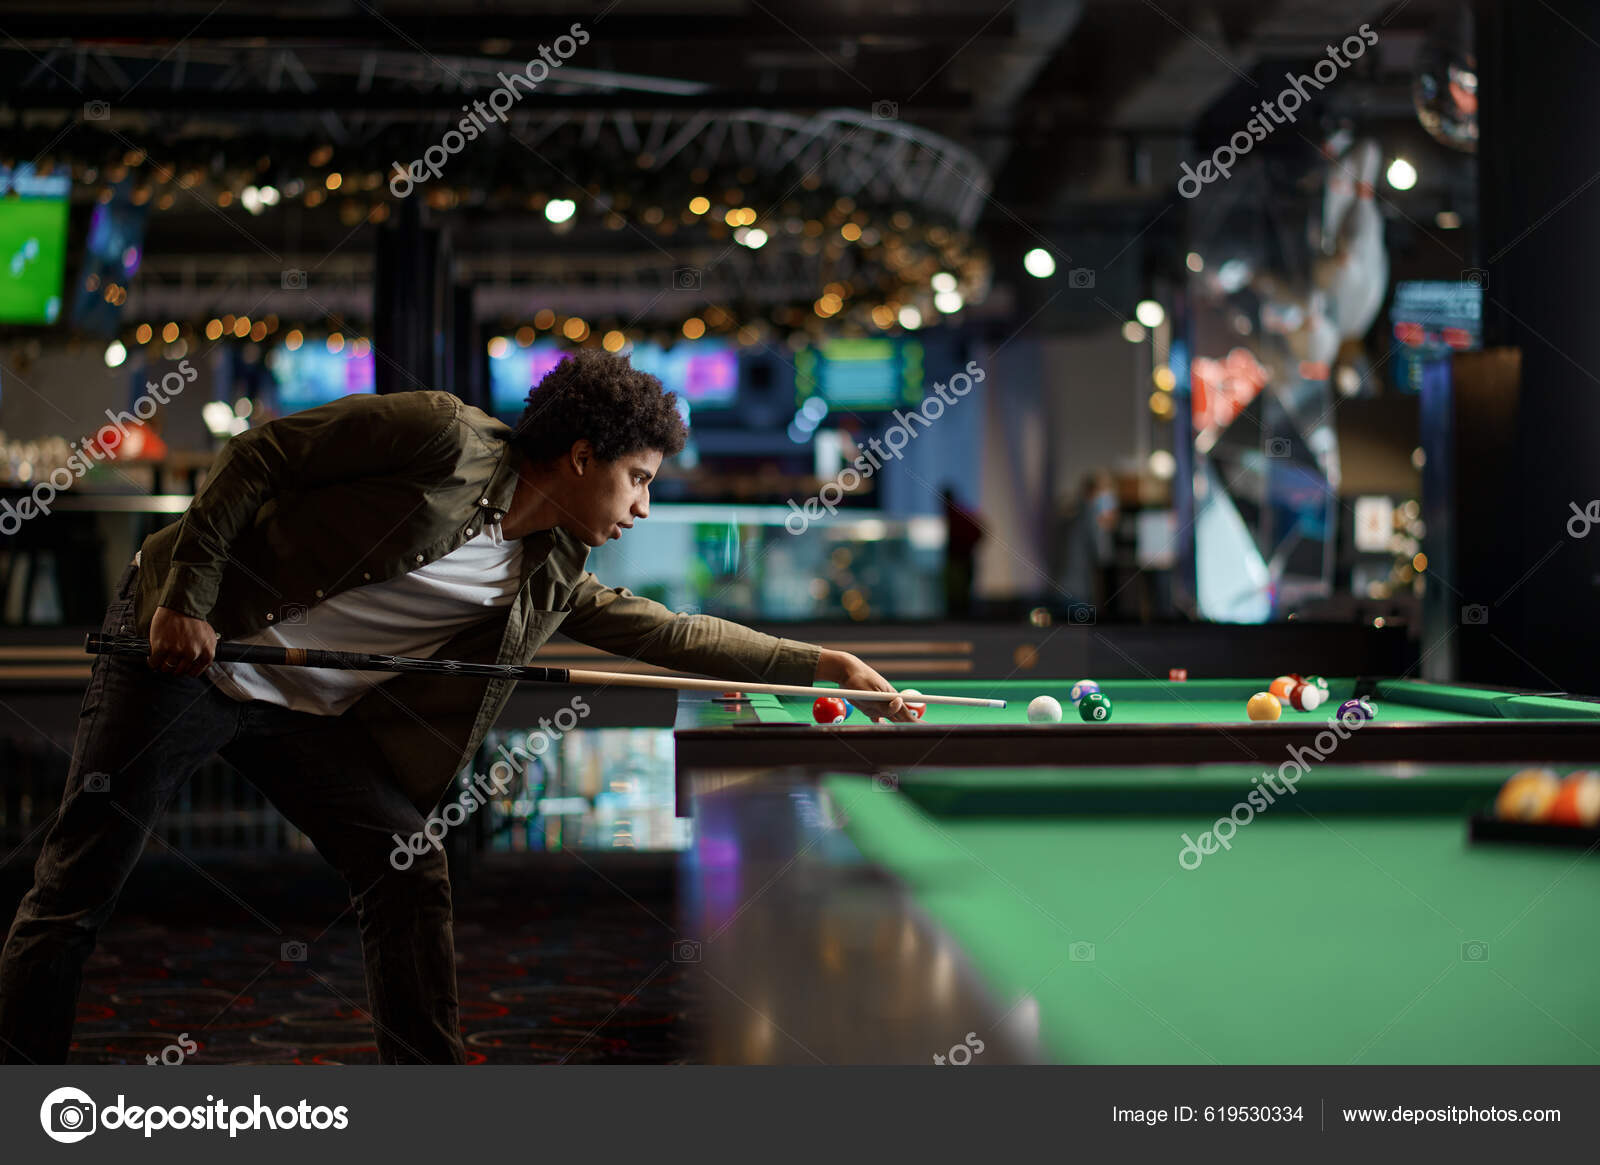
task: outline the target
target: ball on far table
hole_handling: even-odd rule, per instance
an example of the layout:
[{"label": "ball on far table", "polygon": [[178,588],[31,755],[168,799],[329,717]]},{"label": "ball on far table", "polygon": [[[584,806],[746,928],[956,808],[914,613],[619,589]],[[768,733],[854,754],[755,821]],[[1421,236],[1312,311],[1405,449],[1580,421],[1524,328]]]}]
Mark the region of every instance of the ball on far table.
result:
[{"label": "ball on far table", "polygon": [[1281,701],[1288,701],[1293,688],[1298,681],[1295,677],[1288,675],[1277,676],[1270,684],[1267,691]]},{"label": "ball on far table", "polygon": [[1080,717],[1083,721],[1093,723],[1111,720],[1113,708],[1112,701],[1101,692],[1093,692],[1084,696],[1078,705]]},{"label": "ball on far table", "polygon": [[1542,822],[1554,825],[1593,828],[1600,824],[1600,773],[1588,770],[1572,772],[1562,781],[1558,790],[1543,814]]},{"label": "ball on far table", "polygon": [[819,724],[831,725],[843,723],[847,715],[845,703],[842,699],[835,697],[819,697],[814,701],[812,711],[813,719]]},{"label": "ball on far table", "polygon": [[1281,717],[1282,705],[1278,697],[1271,692],[1259,692],[1251,697],[1247,703],[1247,715],[1251,720],[1262,721],[1275,721]]},{"label": "ball on far table", "polygon": [[1545,817],[1560,792],[1561,786],[1556,773],[1548,769],[1525,769],[1517,772],[1505,782],[1496,798],[1495,808],[1496,816],[1503,821],[1537,822]]},{"label": "ball on far table", "polygon": [[1305,677],[1303,682],[1318,689],[1324,701],[1328,698],[1329,692],[1329,685],[1326,679],[1318,675],[1309,675]]},{"label": "ball on far table", "polygon": [[1101,692],[1100,684],[1091,680],[1081,680],[1071,686],[1069,696],[1073,704],[1078,705],[1088,695]]},{"label": "ball on far table", "polygon": [[1346,700],[1339,707],[1335,717],[1340,720],[1353,719],[1363,721],[1369,721],[1375,718],[1376,710],[1369,700],[1363,697]]},{"label": "ball on far table", "polygon": [[926,703],[913,701],[911,697],[920,696],[922,693],[915,689],[906,689],[899,694],[906,702],[907,708],[917,720],[923,719],[926,712]]},{"label": "ball on far table", "polygon": [[1033,699],[1028,706],[1027,715],[1029,723],[1058,723],[1062,720],[1063,712],[1061,704],[1053,697],[1046,695],[1041,695]]}]

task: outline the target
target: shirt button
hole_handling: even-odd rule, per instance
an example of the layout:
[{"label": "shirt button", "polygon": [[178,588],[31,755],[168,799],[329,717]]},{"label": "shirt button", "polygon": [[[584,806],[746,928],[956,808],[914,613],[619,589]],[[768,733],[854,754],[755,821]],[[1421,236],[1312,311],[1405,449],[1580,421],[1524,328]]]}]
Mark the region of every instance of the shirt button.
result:
[{"label": "shirt button", "polygon": [[320,599],[324,597],[324,591],[320,589],[315,591],[315,596]]},{"label": "shirt button", "polygon": [[420,563],[424,562],[424,555],[420,554],[415,556],[415,561],[420,564]]},{"label": "shirt button", "polygon": [[273,621],[274,616],[270,611],[266,615],[266,620],[269,622]]},{"label": "shirt button", "polygon": [[367,572],[363,572],[363,580],[370,580],[372,576]]},{"label": "shirt button", "polygon": [[486,496],[480,499],[479,504],[485,506],[489,505],[489,500]]},{"label": "shirt button", "polygon": [[496,511],[492,515],[493,520],[498,521],[501,519],[502,515],[500,512]]}]

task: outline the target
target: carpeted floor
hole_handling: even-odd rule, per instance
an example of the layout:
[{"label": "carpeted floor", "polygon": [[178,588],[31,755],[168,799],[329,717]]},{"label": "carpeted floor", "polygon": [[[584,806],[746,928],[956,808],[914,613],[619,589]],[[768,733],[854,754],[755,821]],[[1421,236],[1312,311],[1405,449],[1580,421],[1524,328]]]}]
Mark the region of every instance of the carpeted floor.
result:
[{"label": "carpeted floor", "polygon": [[[199,862],[204,874],[180,859],[147,856],[129,883],[87,969],[71,1059],[75,1063],[119,1064],[188,1059],[211,1064],[348,1064],[377,1062],[366,1006],[358,930],[341,882],[316,855]],[[693,1061],[692,1000],[683,965],[673,962],[674,855],[518,855],[478,861],[468,875],[453,873],[459,996],[469,1063],[663,1064]],[[3,927],[32,877],[15,860],[4,872]]]}]

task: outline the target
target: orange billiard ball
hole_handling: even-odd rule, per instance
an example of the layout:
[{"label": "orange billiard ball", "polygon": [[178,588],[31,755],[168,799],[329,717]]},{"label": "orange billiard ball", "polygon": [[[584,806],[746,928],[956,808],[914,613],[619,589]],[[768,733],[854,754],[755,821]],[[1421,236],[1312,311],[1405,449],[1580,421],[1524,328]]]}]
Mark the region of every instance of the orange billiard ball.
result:
[{"label": "orange billiard ball", "polygon": [[1251,697],[1247,704],[1247,714],[1251,720],[1262,721],[1274,721],[1280,718],[1282,710],[1282,704],[1279,698],[1271,692],[1260,692]]},{"label": "orange billiard ball", "polygon": [[1600,824],[1600,773],[1593,771],[1577,771],[1568,775],[1561,783],[1553,799],[1545,810],[1542,821],[1548,824],[1592,828]]},{"label": "orange billiard ball", "polygon": [[1294,676],[1283,675],[1274,679],[1269,686],[1268,692],[1281,701],[1287,701],[1290,697],[1293,687],[1299,682]]}]

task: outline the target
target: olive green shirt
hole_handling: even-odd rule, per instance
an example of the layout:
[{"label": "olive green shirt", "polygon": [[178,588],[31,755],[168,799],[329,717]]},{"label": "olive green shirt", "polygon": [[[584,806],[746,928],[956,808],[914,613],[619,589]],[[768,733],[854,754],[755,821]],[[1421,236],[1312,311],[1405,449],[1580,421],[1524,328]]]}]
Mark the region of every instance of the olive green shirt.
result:
[{"label": "olive green shirt", "polygon": [[[298,621],[304,609],[344,591],[397,576],[449,554],[509,510],[517,480],[509,427],[446,391],[416,391],[375,396],[357,395],[281,418],[232,437],[181,520],[148,537],[141,547],[136,610],[139,634],[147,636],[159,605],[209,622],[223,639],[245,637],[271,624]],[[558,628],[581,643],[657,665],[739,681],[809,684],[814,677],[819,647],[759,633],[716,617],[680,614],[622,588],[607,588],[584,568],[589,548],[558,527],[530,533],[523,539],[522,582],[512,605],[450,639],[437,658],[525,665]],[[402,674],[376,687],[345,713],[365,726],[406,792],[423,813],[432,808],[476,751],[510,697],[513,681]]]}]

